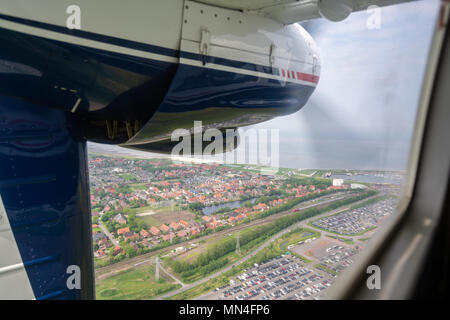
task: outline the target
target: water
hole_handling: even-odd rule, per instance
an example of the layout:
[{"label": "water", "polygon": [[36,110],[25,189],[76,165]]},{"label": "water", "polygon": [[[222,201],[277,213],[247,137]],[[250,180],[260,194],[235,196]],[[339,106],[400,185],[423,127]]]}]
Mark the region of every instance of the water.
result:
[{"label": "water", "polygon": [[362,174],[347,176],[349,175],[339,174],[333,174],[330,178],[336,179],[340,179],[351,180],[356,182],[377,183],[401,184],[403,180],[403,176],[396,174]]},{"label": "water", "polygon": [[222,209],[226,208],[235,209],[242,206],[244,204],[249,201],[253,203],[257,200],[255,199],[250,199],[248,200],[239,200],[231,202],[220,204],[209,206],[202,209],[202,213],[205,215],[209,215],[213,214]]}]

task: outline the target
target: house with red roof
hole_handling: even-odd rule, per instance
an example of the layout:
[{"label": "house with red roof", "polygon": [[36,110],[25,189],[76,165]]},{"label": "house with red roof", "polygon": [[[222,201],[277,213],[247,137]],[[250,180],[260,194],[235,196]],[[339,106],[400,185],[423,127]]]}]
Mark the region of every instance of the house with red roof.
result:
[{"label": "house with red roof", "polygon": [[94,255],[99,258],[105,257],[107,255],[104,249],[102,248],[101,248],[97,251],[96,251]]},{"label": "house with red roof", "polygon": [[126,233],[129,232],[130,232],[130,231],[129,227],[123,227],[125,228],[121,228],[117,230],[117,235],[121,235]]},{"label": "house with red roof", "polygon": [[143,238],[147,238],[150,237],[150,233],[145,230],[146,229],[142,229],[140,232],[140,234]]},{"label": "house with red roof", "polygon": [[189,223],[183,220],[180,220],[179,223],[186,228],[187,227],[189,226]]},{"label": "house with red roof", "polygon": [[136,233],[132,232],[126,232],[128,233],[124,233],[123,236],[125,241],[129,241],[138,239],[139,237]]},{"label": "house with red roof", "polygon": [[111,246],[111,242],[106,238],[104,238],[98,241],[98,244],[101,248],[102,246],[106,247],[110,247]]},{"label": "house with red roof", "polygon": [[268,210],[269,208],[269,206],[264,203],[260,203],[254,206],[253,207],[254,210],[261,211]]},{"label": "house with red roof", "polygon": [[169,227],[173,230],[177,230],[181,228],[181,226],[177,223],[173,221],[173,222],[170,223]]},{"label": "house with red roof", "polygon": [[149,230],[152,235],[155,236],[156,236],[160,235],[160,231],[157,227],[153,226],[149,229]]},{"label": "house with red roof", "polygon": [[170,229],[167,225],[163,224],[158,228],[162,231],[162,232],[167,233]]},{"label": "house with red roof", "polygon": [[113,255],[116,256],[118,254],[122,253],[123,251],[123,249],[118,246],[116,246],[113,251]]},{"label": "house with red roof", "polygon": [[179,237],[185,237],[189,234],[184,230],[182,230],[178,232],[175,234]]}]

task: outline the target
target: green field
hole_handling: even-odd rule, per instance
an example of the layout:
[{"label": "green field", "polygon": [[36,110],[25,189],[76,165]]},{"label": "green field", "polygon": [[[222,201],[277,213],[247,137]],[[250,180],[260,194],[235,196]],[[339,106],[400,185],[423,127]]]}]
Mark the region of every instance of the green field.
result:
[{"label": "green field", "polygon": [[[171,206],[161,207],[148,206],[136,208],[131,209],[131,213],[136,214],[136,218],[137,219],[144,221],[149,227],[154,226],[159,227],[163,222],[158,219],[158,215],[154,216],[157,214],[169,214],[173,215],[180,211],[181,209],[179,206],[175,205],[172,210]],[[155,215],[137,216],[137,214],[144,213],[144,212],[148,212],[151,211],[155,213]]]},{"label": "green field", "polygon": [[130,181],[137,181],[137,179],[136,175],[129,173],[125,173],[123,174],[119,174],[119,177],[125,180]]},{"label": "green field", "polygon": [[[232,251],[221,256],[215,260],[211,261],[211,263],[217,263],[216,267],[211,266],[210,268],[198,267],[189,272],[177,272],[172,268],[174,260],[169,258],[170,259],[162,259],[171,269],[174,275],[180,279],[185,283],[192,283],[203,278],[209,274],[213,273],[232,264],[253,250],[268,238],[266,235],[264,235],[254,239],[245,244],[241,243],[240,248],[240,253],[236,253],[234,249]],[[178,261],[182,263],[193,263],[197,260],[218,248],[221,248],[231,241],[234,245],[236,242],[237,231],[230,236],[228,235],[216,237],[207,241],[208,245],[202,249],[198,249]],[[239,232],[242,240],[247,234],[251,234],[261,228],[263,226],[255,226]]]},{"label": "green field", "polygon": [[316,237],[316,238],[320,237],[321,233],[311,229],[304,228],[300,228],[292,231],[284,235],[275,242],[275,245],[279,247],[282,252],[288,252],[299,259],[306,263],[310,263],[312,261],[294,252],[290,251],[287,247],[292,244],[297,244],[298,242],[306,240],[310,238]]},{"label": "green field", "polygon": [[348,238],[336,236],[327,235],[327,237],[338,240],[347,244],[352,245],[354,244],[354,240],[352,238]]},{"label": "green field", "polygon": [[288,233],[284,234],[281,238],[277,240],[277,243],[280,243],[280,249],[284,251],[288,250],[287,247],[292,244],[296,244],[300,241],[303,241],[313,237],[317,238],[321,236],[320,232],[311,229],[303,228],[297,228],[299,229],[295,229]]},{"label": "green field", "polygon": [[172,290],[178,289],[180,286],[179,284],[169,283],[163,276],[162,272],[160,272],[160,280],[156,282],[153,266],[147,266],[136,269],[124,271],[112,277],[99,281],[96,285],[96,297],[100,300],[143,300],[150,299],[156,296]]},{"label": "green field", "polygon": [[136,216],[136,219],[142,220],[148,227],[155,226],[155,227],[159,227],[162,223],[158,220],[153,217],[151,216],[153,215],[147,215],[149,216],[144,216],[140,217]]},{"label": "green field", "polygon": [[128,185],[130,187],[134,189],[135,190],[147,190],[149,188],[146,183],[132,183]]},{"label": "green field", "polygon": [[191,261],[196,258],[201,254],[205,252],[207,249],[211,249],[214,245],[220,245],[220,243],[231,237],[236,236],[236,232],[230,236],[229,234],[221,235],[217,235],[217,236],[201,240],[197,243],[201,246],[192,250],[188,253],[184,254],[181,256],[176,258],[176,260],[183,261]]}]

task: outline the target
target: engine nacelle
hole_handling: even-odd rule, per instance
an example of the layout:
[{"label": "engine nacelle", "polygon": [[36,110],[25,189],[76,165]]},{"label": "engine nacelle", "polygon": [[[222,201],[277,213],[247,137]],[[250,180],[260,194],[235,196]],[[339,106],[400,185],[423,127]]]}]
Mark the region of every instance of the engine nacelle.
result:
[{"label": "engine nacelle", "polygon": [[[170,33],[170,43],[180,43],[178,48],[171,48],[95,33],[96,30],[110,30],[107,19],[95,19],[95,30],[71,30],[48,23],[40,23],[34,32],[46,34],[45,38],[0,27],[0,39],[3,45],[0,51],[0,84],[3,94],[20,98],[38,106],[60,109],[68,113],[76,136],[92,141],[163,152],[171,145],[170,138],[175,129],[192,130],[195,121],[202,121],[204,127],[224,130],[252,125],[295,112],[304,106],[319,82],[320,64],[314,40],[300,25],[284,25],[262,15],[254,15],[189,1],[168,2],[161,0],[160,7],[169,6],[165,12],[172,21],[179,21],[180,34]],[[146,30],[160,30],[162,20],[145,19]],[[44,32],[48,29],[68,41],[53,39]],[[332,2],[325,1],[323,9],[326,15]],[[128,30],[131,35],[143,30]],[[141,2],[143,11],[148,4]],[[157,34],[148,38],[159,38]],[[84,21],[85,26],[92,21]]]},{"label": "engine nacelle", "polygon": [[319,0],[318,5],[319,12],[321,16],[328,20],[335,22],[341,21],[345,19],[352,13],[353,7],[353,0]]},{"label": "engine nacelle", "polygon": [[235,11],[206,5],[198,2],[185,1],[180,48],[180,62],[168,92],[156,112],[143,128],[123,145],[143,149],[169,140],[172,131],[178,129],[192,129],[195,120],[201,120],[204,126],[221,130],[246,126],[266,121],[276,117],[296,112],[305,105],[318,83],[320,72],[320,64],[315,43],[308,33],[299,25],[284,26],[272,20],[259,15],[250,15]]}]

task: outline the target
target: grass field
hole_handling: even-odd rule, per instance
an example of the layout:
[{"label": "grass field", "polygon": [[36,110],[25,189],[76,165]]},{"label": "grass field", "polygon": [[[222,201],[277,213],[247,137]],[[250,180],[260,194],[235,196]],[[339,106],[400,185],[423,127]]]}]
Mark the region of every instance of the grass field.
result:
[{"label": "grass field", "polygon": [[[228,240],[232,238],[236,239],[238,231],[234,231],[236,232],[231,232],[226,234],[222,234],[199,241],[199,246],[187,252],[178,255],[173,259],[180,261],[192,261],[202,253],[206,252],[209,249],[216,245],[220,245],[222,241],[223,242]],[[246,232],[250,233],[254,230],[260,226],[255,226],[239,232],[242,236]]]},{"label": "grass field", "polygon": [[353,239],[351,238],[340,237],[338,236],[327,235],[327,237],[335,239],[350,245],[353,245],[354,243]]},{"label": "grass field", "polygon": [[128,186],[135,190],[147,190],[149,188],[146,183],[131,183],[129,184],[128,185]]},{"label": "grass field", "polygon": [[141,220],[145,222],[149,227],[153,226],[158,227],[162,224],[160,220],[156,219],[151,215],[147,216],[139,217],[137,216],[136,218]]},{"label": "grass field", "polygon": [[303,241],[313,237],[317,238],[321,236],[320,232],[311,229],[303,228],[298,228],[284,235],[279,239],[278,238],[277,242],[282,242],[280,246],[281,250],[285,250],[289,245],[298,243],[299,241]]},{"label": "grass field", "polygon": [[181,210],[176,206],[174,206],[173,211],[171,207],[165,207],[157,208],[149,206],[133,209],[133,212],[137,214],[144,214],[148,212],[152,214],[140,216],[136,216],[136,218],[142,220],[149,226],[154,226],[158,227],[162,224],[166,224],[174,221],[178,221],[181,219],[188,221],[194,218],[195,216],[192,212],[185,210]]},{"label": "grass field", "polygon": [[[236,253],[235,251],[230,252],[221,257],[219,260],[225,260],[228,262],[220,268],[211,271],[206,274],[199,268],[192,274],[185,276],[176,272],[170,268],[170,263],[167,258],[162,261],[167,263],[166,267],[177,277],[185,283],[191,283],[203,278],[207,275],[217,271],[222,268],[234,263],[250,252],[267,239],[265,235],[240,246],[240,253]],[[230,235],[221,235],[208,240],[203,244],[182,257],[178,257],[179,260],[191,262],[197,258],[201,254],[216,246],[221,246],[221,242],[229,241],[231,237],[234,240],[237,236],[237,231]],[[241,236],[243,236],[247,233],[251,233],[258,228],[261,228],[261,225],[239,231]],[[168,259],[176,259],[176,257]]]},{"label": "grass field", "polygon": [[119,174],[119,178],[120,177],[125,180],[130,181],[136,181],[137,179],[136,175],[135,175],[131,173],[125,173],[123,174]]},{"label": "grass field", "polygon": [[156,296],[172,290],[178,289],[180,286],[179,284],[171,283],[167,281],[162,272],[160,272],[160,280],[156,282],[153,266],[146,266],[137,269],[124,271],[112,277],[103,280],[96,284],[96,295],[98,300],[143,300],[150,299]]},{"label": "grass field", "polygon": [[[277,249],[277,252],[285,252],[290,251],[286,248],[291,244],[295,244],[300,241],[303,241],[309,238],[316,237],[320,237],[320,232],[305,228],[298,228],[284,235],[275,241],[274,244]],[[237,236],[237,232],[230,235],[220,236],[214,238],[208,239],[208,241],[197,248],[184,254],[180,255],[174,259],[183,261],[187,261],[191,262],[201,254],[224,241],[226,241]],[[242,253],[231,252],[223,257],[224,258],[229,259],[227,265],[233,264],[243,256],[254,249],[266,240],[266,237],[260,237],[240,247]],[[196,273],[188,277],[183,277],[183,275],[174,273],[179,277],[182,278],[184,282],[189,283],[195,282],[206,275],[202,273]],[[242,236],[246,231],[250,233],[261,226],[256,226],[240,232]],[[303,257],[298,257],[306,262],[310,261]]]},{"label": "grass field", "polygon": [[311,261],[303,256],[288,249],[289,245],[297,244],[298,242],[306,240],[314,237],[319,238],[321,234],[315,230],[304,228],[300,228],[292,231],[284,235],[275,242],[275,245],[279,247],[282,252],[288,252],[306,263],[310,263]]},{"label": "grass field", "polygon": [[[202,240],[197,244],[200,244],[196,248],[189,251],[187,251],[178,255],[174,257],[175,260],[182,261],[192,261],[209,248],[216,244],[219,244],[223,239],[227,239],[231,236],[227,235],[217,235],[217,236]],[[195,242],[195,240],[192,241]]]}]

